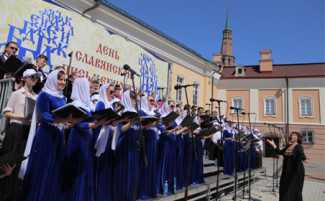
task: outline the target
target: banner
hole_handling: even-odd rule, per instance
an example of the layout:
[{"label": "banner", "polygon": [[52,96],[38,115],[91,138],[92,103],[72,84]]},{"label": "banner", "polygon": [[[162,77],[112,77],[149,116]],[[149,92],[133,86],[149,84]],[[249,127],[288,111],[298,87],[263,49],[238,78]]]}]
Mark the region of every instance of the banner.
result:
[{"label": "banner", "polygon": [[[21,59],[25,56],[36,60],[38,55],[43,54],[47,56],[49,60],[45,69],[48,73],[54,67],[58,65],[63,65],[67,71],[70,57],[68,56],[72,51],[72,61],[70,73],[76,71],[80,72],[82,76],[92,80],[95,76],[100,78],[101,84],[113,81],[123,87],[123,65],[127,64],[140,74],[140,78],[136,77],[135,82],[136,86],[140,86],[140,79],[142,88],[146,93],[155,92],[160,96],[157,87],[167,87],[170,64],[136,44],[112,32],[101,25],[86,18],[75,12],[70,11],[52,2],[51,3],[39,0],[1,0],[0,5],[0,54],[4,51],[5,44],[10,41],[16,41],[19,46],[18,56]],[[127,74],[128,84],[131,85],[130,74]]]}]

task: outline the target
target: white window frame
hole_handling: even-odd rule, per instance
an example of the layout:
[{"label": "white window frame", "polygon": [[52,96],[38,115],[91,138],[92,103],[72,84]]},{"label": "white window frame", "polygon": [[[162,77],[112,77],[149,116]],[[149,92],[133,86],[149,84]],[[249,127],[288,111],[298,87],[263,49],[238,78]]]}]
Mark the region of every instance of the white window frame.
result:
[{"label": "white window frame", "polygon": [[[273,116],[271,117],[276,117],[277,115],[277,101],[276,97],[272,96],[265,96],[263,97],[264,107],[264,117]],[[267,108],[265,107],[267,107],[266,102],[267,99],[271,99],[274,100],[274,114],[267,114],[266,112]]]},{"label": "white window frame", "polygon": [[194,104],[194,93],[196,88],[194,87],[196,86],[193,86],[193,90],[192,101],[192,105],[194,105],[199,106],[200,104],[200,84],[198,82],[194,82],[195,85],[196,83],[197,89],[197,97],[196,104]]},{"label": "white window frame", "polygon": [[[231,99],[232,105],[233,107],[237,107],[234,103],[234,99],[241,99],[242,105],[242,109],[244,109],[244,97],[242,96],[232,96]],[[232,114],[236,114],[236,110],[232,110],[231,113]],[[241,116],[242,111],[243,112],[245,111],[243,110],[239,110],[241,111],[238,111]]]},{"label": "white window frame", "polygon": [[[184,88],[183,88],[176,90],[175,94],[175,98],[176,102],[183,102],[185,93]],[[185,83],[185,77],[183,75],[179,74],[178,74],[176,78],[176,86],[177,84],[184,85]],[[179,83],[178,81],[178,77],[182,78],[183,79],[183,83]],[[181,99],[181,101],[178,97],[178,93],[180,93]]]},{"label": "white window frame", "polygon": [[[299,96],[299,117],[302,118],[313,118],[314,116],[314,100],[313,102],[314,97],[312,96]],[[309,99],[311,102],[311,109],[310,107],[311,111],[310,110],[311,114],[309,115],[302,114],[301,106],[302,106],[301,100],[303,99]]]},{"label": "white window frame", "polygon": [[[307,130],[301,130],[302,139],[302,143],[305,144],[314,144],[314,131],[312,130],[305,129]],[[308,133],[311,132],[312,141],[309,141],[308,137]],[[304,133],[306,134],[306,139],[308,139],[304,141],[303,139]]]}]

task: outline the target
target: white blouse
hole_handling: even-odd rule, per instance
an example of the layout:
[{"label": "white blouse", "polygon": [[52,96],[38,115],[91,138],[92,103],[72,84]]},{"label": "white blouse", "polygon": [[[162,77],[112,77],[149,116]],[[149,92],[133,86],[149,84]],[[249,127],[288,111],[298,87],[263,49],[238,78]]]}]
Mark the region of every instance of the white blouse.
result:
[{"label": "white blouse", "polygon": [[[23,87],[18,90],[13,92],[10,97],[8,102],[6,108],[3,109],[3,113],[8,112],[12,112],[17,115],[22,116],[24,116],[25,106],[25,98],[28,97],[32,98],[32,99],[36,100],[37,96],[33,91],[31,95],[29,95],[27,94],[24,88],[25,87]],[[10,124],[12,123],[16,123],[26,125],[30,125],[30,121],[26,121],[26,120],[23,121],[14,119],[10,119]]]}]

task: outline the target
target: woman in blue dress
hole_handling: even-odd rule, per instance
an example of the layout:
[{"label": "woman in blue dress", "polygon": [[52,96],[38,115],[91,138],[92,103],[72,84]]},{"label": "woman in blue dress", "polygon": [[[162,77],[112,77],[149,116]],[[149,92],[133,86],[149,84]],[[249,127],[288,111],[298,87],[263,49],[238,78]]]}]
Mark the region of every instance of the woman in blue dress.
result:
[{"label": "woman in blue dress", "polygon": [[[139,188],[138,195],[139,199],[146,200],[152,198],[157,198],[156,191],[156,187],[157,159],[158,149],[157,145],[158,137],[158,133],[159,131],[155,123],[153,123],[144,127],[143,132],[144,139],[145,139],[147,163],[147,167],[146,168],[142,156],[140,159],[140,166],[138,182]],[[154,100],[153,96],[142,96],[141,99],[141,110],[138,112],[143,116],[154,116],[155,112],[153,111],[154,107],[155,100]]]},{"label": "woman in blue dress", "polygon": [[[178,190],[182,189],[183,185],[184,177],[185,175],[183,170],[184,164],[184,143],[183,134],[186,130],[188,128],[185,128],[177,132],[176,139],[176,190]],[[183,111],[180,111],[180,115],[175,121],[178,127],[181,123],[183,119]]]},{"label": "woman in blue dress", "polygon": [[[197,160],[193,160],[192,169],[192,176],[193,184],[196,184],[205,183],[204,179],[203,166],[203,147],[202,140],[199,138],[195,137],[196,148],[197,152]],[[200,117],[198,117],[193,121],[196,123],[200,125],[201,124],[201,120]],[[193,130],[194,134],[198,134],[200,129],[199,127],[198,129],[194,131]]]},{"label": "woman in blue dress", "polygon": [[[115,129],[112,123],[102,125],[94,129],[94,137],[96,153],[95,161],[95,165],[96,169],[95,174],[96,179],[95,180],[95,196],[96,200],[101,201],[108,201],[112,200],[113,192],[112,194],[113,182],[113,177],[112,173],[113,169],[113,151],[111,147],[113,136],[113,129]],[[112,108],[114,111],[114,84],[109,82],[108,84],[104,84],[100,87],[99,96],[99,100],[96,104],[96,111]]]},{"label": "woman in blue dress", "polygon": [[[193,147],[191,143],[192,143],[192,134],[190,129],[187,129],[187,130],[183,132],[184,150],[183,170],[183,177],[182,186],[185,187],[188,185],[192,184],[192,176],[191,171],[192,163],[194,155]],[[183,119],[190,113],[188,105],[185,105],[184,108],[183,115]],[[189,174],[188,172],[189,170]],[[188,178],[188,182],[187,180]]]},{"label": "woman in blue dress", "polygon": [[[157,176],[157,191],[168,195],[174,192],[174,182],[176,178],[176,145],[175,147],[176,139],[176,132],[179,128],[174,121],[170,122],[169,121],[169,125],[166,129],[165,126],[160,127],[161,133],[158,144],[158,153]],[[161,109],[162,118],[166,117],[170,112],[172,112],[175,106],[175,102],[173,100],[169,100],[164,103]],[[166,189],[164,193],[164,186],[168,184],[168,190]]]},{"label": "woman in blue dress", "polygon": [[[62,191],[63,196],[62,201],[94,201],[94,173],[93,166],[94,168],[93,159],[94,152],[93,141],[93,134],[92,129],[109,122],[105,119],[95,122],[82,122],[78,123],[72,127],[66,147],[65,156],[63,164],[64,169]],[[89,82],[87,78],[77,78],[73,84],[71,98],[73,100],[72,104],[82,110],[90,116],[90,103]]]},{"label": "woman in blue dress", "polygon": [[[114,134],[118,138],[115,152],[114,169],[114,174],[113,187],[114,201],[133,201],[134,197],[136,180],[136,172],[138,152],[137,151],[137,143],[139,128],[138,120],[136,118],[132,119],[129,119],[126,124],[119,123]],[[124,106],[123,114],[125,112],[135,112],[134,106],[136,97],[135,93],[128,90],[124,92],[120,103]]]},{"label": "woman in blue dress", "polygon": [[65,73],[61,70],[55,70],[50,73],[42,91],[39,95],[36,102],[37,108],[41,119],[35,135],[36,121],[36,116],[34,111],[32,123],[32,127],[29,134],[29,137],[25,151],[25,156],[30,154],[25,175],[24,176],[24,171],[21,167],[20,178],[24,177],[23,186],[21,197],[22,201],[58,201],[61,189],[59,183],[59,172],[61,167],[61,163],[64,155],[63,126],[64,121],[72,123],[80,121],[80,119],[73,119],[71,114],[66,118],[57,117],[50,112],[66,104],[65,98],[62,92],[65,86]]},{"label": "woman in blue dress", "polygon": [[224,175],[233,175],[234,171],[234,148],[235,144],[234,139],[234,133],[233,129],[229,126],[224,129],[223,140],[225,141],[224,144]]}]

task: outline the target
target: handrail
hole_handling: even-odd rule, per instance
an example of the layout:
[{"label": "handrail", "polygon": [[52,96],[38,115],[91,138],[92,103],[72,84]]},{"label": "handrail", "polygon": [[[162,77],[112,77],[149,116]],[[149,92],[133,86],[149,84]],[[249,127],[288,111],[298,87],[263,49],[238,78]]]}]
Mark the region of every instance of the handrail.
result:
[{"label": "handrail", "polygon": [[5,136],[5,129],[8,122],[6,118],[3,117],[2,111],[6,106],[9,99],[11,95],[13,90],[13,86],[15,79],[16,78],[6,78],[8,79],[4,79],[0,80],[0,147],[1,149],[2,142]]}]

